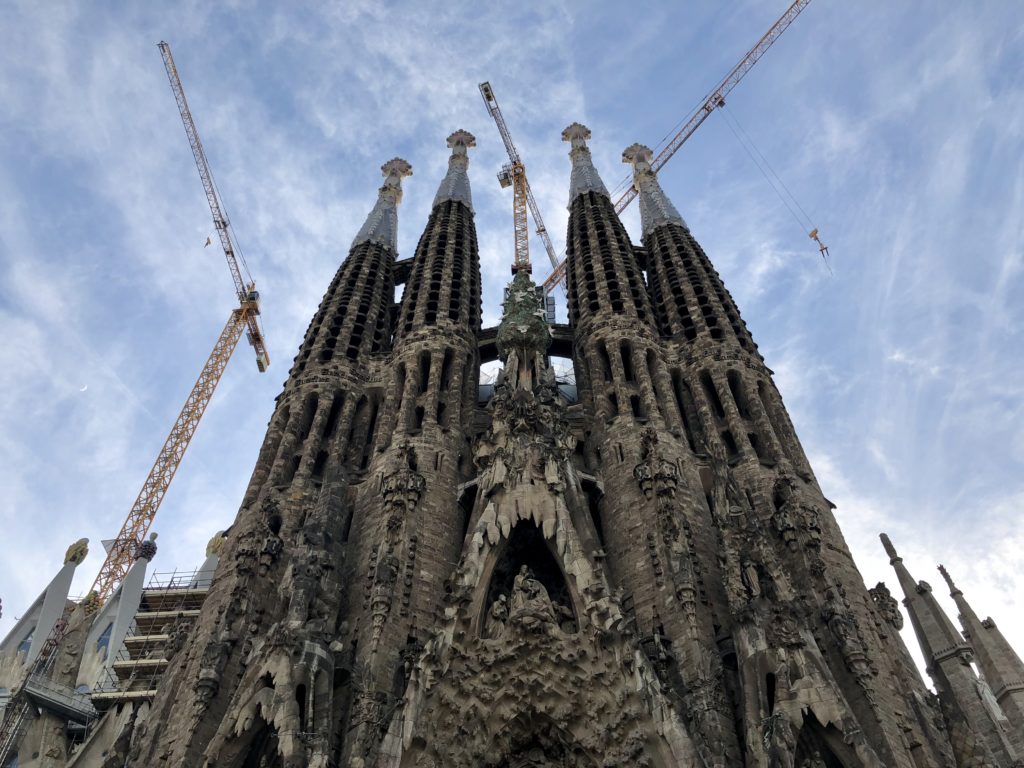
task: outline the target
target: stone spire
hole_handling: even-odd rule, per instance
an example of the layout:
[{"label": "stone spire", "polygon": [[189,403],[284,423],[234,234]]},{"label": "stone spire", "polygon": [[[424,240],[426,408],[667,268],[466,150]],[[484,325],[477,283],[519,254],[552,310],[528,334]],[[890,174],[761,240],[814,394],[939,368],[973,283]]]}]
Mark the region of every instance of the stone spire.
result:
[{"label": "stone spire", "polygon": [[475,137],[467,131],[460,129],[451,134],[447,140],[447,146],[452,150],[448,171],[441,183],[433,203],[434,208],[445,201],[450,200],[462,202],[473,212],[470,184],[467,172],[469,160],[468,155],[468,148],[476,146]]},{"label": "stone spire", "polygon": [[[904,602],[927,665],[927,669],[935,684],[958,763],[964,765],[1014,766],[1015,752],[1000,721],[1002,714],[985,696],[984,683],[979,679],[970,665],[974,659],[973,650],[956,629],[933,595],[931,586],[925,581],[915,582],[886,533],[881,533],[880,538],[905,594]],[[977,763],[971,760],[981,755],[986,757]]]},{"label": "stone spire", "polygon": [[951,596],[956,603],[964,633],[975,653],[978,665],[984,679],[1010,724],[1011,737],[1018,754],[1024,754],[1024,664],[999,630],[992,618],[980,619],[944,567],[940,565],[938,569],[948,584]]},{"label": "stone spire", "polygon": [[591,153],[585,142],[591,137],[591,132],[585,125],[575,122],[562,131],[562,140],[571,143],[570,157],[572,162],[572,168],[569,201],[570,206],[577,196],[589,191],[593,191],[606,197],[611,197],[592,162]]},{"label": "stone spire", "polygon": [[886,533],[881,533],[880,538],[905,594],[904,604],[907,608],[916,635],[927,663],[931,668],[936,659],[943,659],[964,652],[970,655],[970,649],[934,597],[931,586],[925,581],[915,582]]},{"label": "stone spire", "polygon": [[633,185],[638,193],[643,236],[646,236],[656,228],[669,223],[680,225],[688,229],[686,222],[665,194],[651,165],[653,154],[651,149],[641,144],[635,143],[623,151],[622,158],[623,162],[633,165]]},{"label": "stone spire", "polygon": [[381,168],[385,181],[379,191],[377,202],[353,241],[352,248],[364,242],[378,243],[388,248],[393,252],[397,252],[397,205],[401,203],[402,198],[401,179],[412,174],[412,166],[406,161],[397,157],[386,162]]}]

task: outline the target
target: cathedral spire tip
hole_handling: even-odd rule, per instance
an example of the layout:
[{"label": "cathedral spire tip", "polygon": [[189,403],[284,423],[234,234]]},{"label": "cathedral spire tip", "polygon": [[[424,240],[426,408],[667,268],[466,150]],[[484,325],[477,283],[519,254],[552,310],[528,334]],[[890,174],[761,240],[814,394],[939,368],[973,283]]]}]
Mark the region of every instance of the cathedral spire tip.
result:
[{"label": "cathedral spire tip", "polygon": [[951,596],[958,594],[962,594],[962,591],[957,588],[953,581],[952,577],[944,566],[939,564],[938,569],[949,587]]},{"label": "cathedral spire tip", "polygon": [[447,138],[447,146],[453,150],[453,154],[465,154],[468,148],[476,146],[475,136],[463,129],[458,129]]},{"label": "cathedral spire tip", "polygon": [[569,204],[578,196],[586,192],[592,191],[606,197],[610,196],[591,159],[591,154],[586,142],[592,135],[590,129],[578,122],[574,122],[562,131],[562,140],[571,144],[570,156],[572,164]]},{"label": "cathedral spire tip", "polygon": [[889,536],[885,533],[880,533],[880,539],[885,550],[890,558],[890,562],[901,561],[901,560]]},{"label": "cathedral spire tip", "polygon": [[412,166],[404,159],[396,157],[384,163],[381,167],[382,174],[385,178],[383,185],[379,188],[377,201],[352,243],[353,248],[365,242],[374,242],[389,248],[397,253],[397,206],[402,200],[401,180],[412,174]]},{"label": "cathedral spire tip", "polygon": [[459,128],[447,137],[446,144],[452,151],[449,161],[448,171],[441,183],[433,203],[433,208],[448,200],[462,202],[472,213],[473,209],[470,185],[467,172],[468,166],[468,149],[476,146],[475,138],[471,133]]},{"label": "cathedral spire tip", "polygon": [[650,162],[653,157],[653,151],[645,145],[638,143],[634,143],[625,149],[622,154],[622,159],[624,163],[632,164],[634,167],[634,172],[645,172],[651,170]]},{"label": "cathedral spire tip", "polygon": [[573,149],[586,148],[586,141],[590,139],[592,134],[589,128],[578,122],[574,122],[563,130],[562,135],[562,140],[571,143]]},{"label": "cathedral spire tip", "polygon": [[622,152],[622,162],[633,165],[633,185],[638,193],[643,234],[646,235],[658,227],[668,224],[677,224],[689,229],[685,221],[663,191],[651,164],[653,152],[649,147],[635,142]]}]

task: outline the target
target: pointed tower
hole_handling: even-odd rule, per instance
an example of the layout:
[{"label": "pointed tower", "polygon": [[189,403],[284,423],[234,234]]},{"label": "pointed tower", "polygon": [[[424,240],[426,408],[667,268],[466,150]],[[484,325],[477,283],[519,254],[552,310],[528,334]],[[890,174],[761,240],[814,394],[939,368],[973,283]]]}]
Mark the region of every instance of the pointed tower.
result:
[{"label": "pointed tower", "polygon": [[[1018,768],[1008,722],[1018,714],[1020,664],[996,632],[960,606],[992,694],[970,667],[971,649],[938,608],[927,584],[915,584],[886,540],[939,695],[929,693],[899,635],[903,615],[884,583],[867,590],[800,446],[768,369],[725,286],[651,170],[651,150],[636,144],[625,151],[639,196],[644,247],[633,246],[591,158],[587,128],[575,122],[563,132],[571,160],[567,261],[570,328],[551,328],[528,271],[516,272],[507,289],[500,326],[481,329],[479,257],[468,171],[472,135],[458,130],[449,137],[450,161],[413,257],[396,267],[396,209],[408,163],[387,162],[379,198],[315,315],[278,404],[241,510],[223,545],[215,581],[197,619],[180,615],[164,631],[177,639],[153,702],[121,717],[110,761],[127,754],[130,768],[522,768],[557,765],[566,768]],[[571,348],[580,399],[567,397],[549,356]],[[481,354],[497,357],[503,366],[492,393],[478,384]],[[402,276],[408,276],[400,305],[391,298]]]},{"label": "pointed tower", "polygon": [[[944,567],[940,565],[939,570],[946,581],[959,612],[959,617],[965,639],[970,643],[983,679],[994,697],[1006,719],[1005,725],[1010,734],[1010,740],[1019,756],[1024,756],[1024,663],[1005,639],[992,618],[980,619]],[[983,692],[984,697],[988,700],[988,693]]]},{"label": "pointed tower", "polygon": [[1017,765],[1017,757],[1004,726],[1005,717],[993,700],[990,704],[991,694],[973,670],[974,653],[970,644],[960,635],[936,600],[928,582],[915,582],[887,535],[883,533],[880,538],[905,595],[904,603],[938,694],[954,753],[960,766],[982,765],[1005,768]]},{"label": "pointed tower", "polygon": [[446,139],[451,152],[447,174],[439,185],[425,230],[420,237],[400,307],[392,352],[383,375],[386,388],[382,413],[384,427],[367,478],[356,491],[358,553],[349,578],[362,586],[359,602],[353,603],[348,642],[354,650],[353,669],[358,678],[344,748],[347,760],[375,755],[388,717],[402,696],[410,665],[441,616],[445,594],[444,583],[461,551],[467,511],[460,504],[460,487],[471,467],[468,444],[478,376],[477,337],[481,318],[479,258],[468,170],[468,150],[476,145],[472,134],[460,129]]},{"label": "pointed tower", "polygon": [[[475,476],[466,484],[472,502],[457,565],[447,582],[443,617],[421,653],[406,668],[407,682],[373,765],[467,768],[478,766],[696,765],[699,755],[674,698],[663,691],[655,668],[636,642],[604,567],[605,559],[573,460],[575,440],[567,411],[546,356],[552,338],[535,286],[526,270],[517,273],[508,289],[496,341],[504,367],[488,409],[488,425],[474,445]],[[663,665],[671,663],[663,642],[655,640]]]},{"label": "pointed tower", "polygon": [[[637,253],[644,267],[659,339],[650,366],[652,381],[668,380],[659,408],[669,433],[660,435],[657,456],[676,465],[678,508],[660,516],[678,521],[685,533],[684,545],[668,546],[683,554],[677,573],[694,573],[696,601],[689,602],[687,589],[676,586],[676,600],[693,617],[665,628],[683,664],[689,647],[718,650],[709,674],[693,663],[682,670],[685,681],[709,679],[711,688],[726,695],[730,724],[748,765],[813,759],[815,752],[844,764],[901,764],[913,752],[916,766],[943,765],[947,755],[935,743],[931,713],[917,705],[927,695],[899,638],[879,621],[879,609],[865,589],[826,500],[816,484],[768,369],[723,282],[651,170],[651,150],[637,143],[623,151],[623,161],[632,164],[639,201],[644,248]],[[679,608],[664,600],[658,617],[679,615]],[[901,689],[886,688],[877,681],[895,677],[907,682]],[[665,527],[644,529],[659,532],[650,549],[665,545]],[[621,509],[623,498],[618,488],[605,507]],[[631,519],[642,519],[643,509],[628,500]],[[828,737],[831,727],[844,734],[840,743]],[[608,488],[610,470],[607,461],[600,467]],[[637,466],[638,477],[646,472],[647,460]],[[643,625],[642,605],[637,602],[638,624]],[[685,575],[671,581],[684,585]]]},{"label": "pointed tower", "polygon": [[376,428],[370,363],[388,348],[401,179],[411,173],[411,165],[396,157],[381,168],[385,178],[377,202],[332,281],[309,328],[271,420],[245,499],[224,543],[215,579],[198,619],[181,615],[168,633],[189,632],[189,643],[169,664],[133,752],[133,765],[200,766],[288,766],[325,765],[332,757],[331,712],[345,704],[346,689],[335,685],[346,659],[340,637],[354,585],[339,578],[353,549],[351,487],[364,479]]}]

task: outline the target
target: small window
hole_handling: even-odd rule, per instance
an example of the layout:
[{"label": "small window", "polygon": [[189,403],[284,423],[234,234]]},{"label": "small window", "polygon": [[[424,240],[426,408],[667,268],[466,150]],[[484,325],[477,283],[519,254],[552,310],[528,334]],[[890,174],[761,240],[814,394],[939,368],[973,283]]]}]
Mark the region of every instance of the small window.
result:
[{"label": "small window", "polygon": [[113,625],[111,621],[105,628],[97,640],[96,645],[96,652],[98,653],[102,652],[105,660],[109,655],[109,646]]},{"label": "small window", "polygon": [[34,627],[18,646],[18,653],[28,653],[32,642],[32,638],[34,634]]}]

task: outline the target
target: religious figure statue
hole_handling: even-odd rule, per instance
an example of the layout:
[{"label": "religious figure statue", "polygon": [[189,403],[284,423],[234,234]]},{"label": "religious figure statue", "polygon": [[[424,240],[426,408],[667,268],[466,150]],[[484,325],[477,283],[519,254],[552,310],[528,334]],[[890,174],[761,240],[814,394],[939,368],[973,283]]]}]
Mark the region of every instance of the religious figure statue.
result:
[{"label": "religious figure statue", "polygon": [[553,607],[546,589],[540,581],[536,579],[531,569],[525,563],[520,569],[514,581],[509,620],[518,622],[527,628],[536,631],[557,623]]},{"label": "religious figure statue", "polygon": [[755,599],[761,595],[761,588],[757,570],[755,564],[749,560],[743,562],[742,571],[742,578],[750,598]]},{"label": "religious figure statue", "polygon": [[484,634],[487,639],[494,639],[500,637],[504,630],[509,616],[509,610],[508,599],[505,594],[500,594],[491,606],[488,616]]}]

